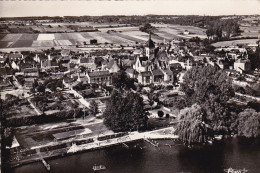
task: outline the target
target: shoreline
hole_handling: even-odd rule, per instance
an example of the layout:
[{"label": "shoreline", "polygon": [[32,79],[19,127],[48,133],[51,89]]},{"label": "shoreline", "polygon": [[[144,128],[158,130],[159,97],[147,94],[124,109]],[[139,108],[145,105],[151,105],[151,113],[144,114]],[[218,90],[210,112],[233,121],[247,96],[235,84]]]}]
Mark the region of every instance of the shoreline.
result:
[{"label": "shoreline", "polygon": [[[69,156],[82,153],[106,148],[118,145],[123,145],[123,143],[129,143],[143,140],[143,141],[151,139],[151,140],[162,139],[162,140],[167,139],[178,139],[178,136],[177,136],[173,134],[167,134],[164,132],[166,134],[157,134],[163,131],[165,131],[171,129],[172,133],[174,130],[171,126],[166,128],[141,133],[137,132],[132,132],[127,135],[121,137],[115,138],[99,141],[97,139],[93,142],[80,145],[77,146],[77,150],[73,152],[68,152],[75,141],[74,141],[70,147],[62,148],[54,150],[51,150],[47,152],[43,152],[35,156],[37,158],[33,158],[17,161],[15,162],[17,163],[12,163],[9,165],[11,169],[25,165],[26,165],[40,161],[41,161],[41,158],[46,160],[53,159],[66,156]],[[49,155],[48,152],[52,152]]]}]

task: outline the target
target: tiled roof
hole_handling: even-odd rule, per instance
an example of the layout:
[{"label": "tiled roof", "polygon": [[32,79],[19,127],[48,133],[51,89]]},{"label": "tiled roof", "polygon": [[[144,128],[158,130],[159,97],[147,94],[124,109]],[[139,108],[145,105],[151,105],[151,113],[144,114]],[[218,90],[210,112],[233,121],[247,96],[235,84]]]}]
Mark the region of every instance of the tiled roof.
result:
[{"label": "tiled roof", "polygon": [[173,75],[173,72],[171,70],[167,69],[163,69],[164,72],[168,75]]},{"label": "tiled roof", "polygon": [[25,70],[24,68],[24,73],[37,73],[38,71],[38,69],[36,68],[26,68]]},{"label": "tiled roof", "polygon": [[160,69],[156,69],[152,71],[152,74],[155,76],[159,76],[164,75],[162,71]]},{"label": "tiled roof", "polygon": [[119,71],[120,69],[117,64],[118,63],[114,63],[110,69],[109,71],[111,72],[115,72],[114,73]]},{"label": "tiled roof", "polygon": [[134,69],[132,68],[128,68],[124,71],[127,73],[134,73]]},{"label": "tiled roof", "polygon": [[51,64],[49,65],[54,66],[59,66],[57,62],[55,61],[51,61]]},{"label": "tiled roof", "polygon": [[131,66],[136,62],[128,59],[124,59],[123,61],[122,59],[122,65],[125,66]]},{"label": "tiled roof", "polygon": [[96,77],[109,76],[110,75],[109,71],[93,71],[95,72],[90,72],[89,75],[91,77]]},{"label": "tiled roof", "polygon": [[22,54],[10,54],[7,56],[11,59],[22,58]]},{"label": "tiled roof", "polygon": [[61,49],[61,54],[64,55],[69,55],[70,51],[71,50],[64,49],[62,51]]},{"label": "tiled roof", "polygon": [[150,71],[147,71],[139,73],[142,75],[140,76],[152,76],[152,73]]},{"label": "tiled roof", "polygon": [[89,58],[81,58],[80,61],[80,63],[92,63],[91,59]]}]

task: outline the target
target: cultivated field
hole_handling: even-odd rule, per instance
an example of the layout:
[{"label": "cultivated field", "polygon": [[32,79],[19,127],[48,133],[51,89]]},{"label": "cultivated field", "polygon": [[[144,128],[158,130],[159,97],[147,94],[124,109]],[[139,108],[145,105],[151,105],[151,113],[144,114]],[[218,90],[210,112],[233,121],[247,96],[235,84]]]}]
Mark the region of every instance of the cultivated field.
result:
[{"label": "cultivated field", "polygon": [[239,28],[243,31],[239,37],[260,37],[260,26],[243,26]]},{"label": "cultivated field", "polygon": [[[34,49],[43,48],[58,47],[67,46],[71,46],[75,47],[77,45],[81,46],[85,44],[85,43],[89,44],[91,39],[96,39],[100,43],[122,44],[124,45],[135,44],[136,42],[140,43],[144,43],[149,39],[149,34],[144,32],[139,31],[139,27],[127,27],[123,25],[123,27],[118,27],[121,25],[115,24],[102,24],[83,22],[85,23],[70,23],[66,24],[56,23],[48,23],[54,28],[64,29],[64,25],[74,25],[91,26],[98,27],[100,31],[96,32],[87,32],[53,33],[35,33],[30,34],[26,33],[12,34],[0,34],[0,48],[36,48]],[[204,30],[199,28],[187,26],[173,25],[168,25],[156,24],[157,29],[152,36],[152,38],[156,43],[160,43],[164,41],[169,41],[175,38],[190,38],[196,36],[198,36],[202,38],[206,37]],[[183,35],[179,34],[186,30],[192,33],[189,35]],[[42,26],[38,26],[34,28],[43,29],[47,27]],[[107,27],[105,28],[100,28],[101,27]],[[113,27],[108,27],[110,25]]]},{"label": "cultivated field", "polygon": [[216,47],[220,47],[223,46],[221,47],[232,46],[244,44],[255,44],[258,39],[242,39],[240,40],[235,40],[227,41],[223,41],[212,44],[212,45]]}]

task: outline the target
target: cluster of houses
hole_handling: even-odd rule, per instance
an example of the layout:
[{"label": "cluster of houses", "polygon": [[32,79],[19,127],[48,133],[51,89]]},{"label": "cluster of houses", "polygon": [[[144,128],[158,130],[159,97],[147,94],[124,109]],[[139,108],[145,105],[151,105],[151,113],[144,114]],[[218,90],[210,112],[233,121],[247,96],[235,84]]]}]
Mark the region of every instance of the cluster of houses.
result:
[{"label": "cluster of houses", "polygon": [[147,42],[142,47],[134,49],[130,51],[122,50],[115,52],[104,52],[100,51],[92,52],[86,52],[82,51],[74,52],[68,49],[56,50],[48,50],[41,52],[29,52],[0,54],[0,67],[1,75],[6,75],[25,76],[25,86],[31,86],[35,78],[39,77],[40,73],[47,72],[47,73],[57,77],[64,76],[64,82],[72,86],[79,82],[88,83],[94,83],[110,85],[112,82],[112,74],[116,73],[123,69],[127,73],[129,77],[137,79],[138,83],[146,85],[151,83],[158,84],[173,84],[177,79],[181,81],[184,71],[189,69],[196,65],[212,65],[224,69],[231,69],[241,73],[250,71],[250,62],[247,53],[247,49],[238,47],[217,48],[214,55],[206,54],[200,54],[198,55],[193,52],[185,45],[180,45],[180,41],[174,40],[166,44],[157,44],[152,40],[150,36]]}]

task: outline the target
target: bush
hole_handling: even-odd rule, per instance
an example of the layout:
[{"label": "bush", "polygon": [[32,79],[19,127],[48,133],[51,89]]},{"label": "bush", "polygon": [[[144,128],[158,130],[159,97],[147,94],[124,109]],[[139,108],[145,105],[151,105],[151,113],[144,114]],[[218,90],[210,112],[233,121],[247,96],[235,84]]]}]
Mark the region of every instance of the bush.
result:
[{"label": "bush", "polygon": [[164,112],[160,110],[157,112],[159,118],[162,118],[164,114]]},{"label": "bush", "polygon": [[[43,114],[39,116],[28,117],[16,118],[11,119],[7,120],[7,127],[17,127],[26,125],[30,125],[47,123],[59,121],[63,120],[68,119],[74,118],[74,110],[69,110],[71,111],[63,111],[57,112],[53,114],[46,116],[48,115]],[[75,109],[75,117],[77,118],[82,117],[83,113],[82,109]]]}]

